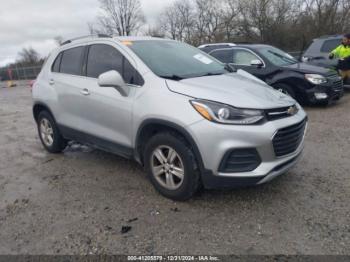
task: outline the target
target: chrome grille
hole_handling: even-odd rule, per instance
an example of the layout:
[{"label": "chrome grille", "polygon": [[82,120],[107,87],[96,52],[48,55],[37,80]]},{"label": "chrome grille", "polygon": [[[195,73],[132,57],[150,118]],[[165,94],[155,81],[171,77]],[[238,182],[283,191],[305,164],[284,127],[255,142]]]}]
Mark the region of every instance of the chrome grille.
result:
[{"label": "chrome grille", "polygon": [[327,78],[330,84],[331,82],[332,86],[332,90],[333,89],[336,91],[342,91],[343,89],[343,81],[339,75],[337,74],[331,74],[333,75],[329,75]]},{"label": "chrome grille", "polygon": [[[297,106],[295,105],[292,106],[279,108],[271,109],[269,109],[265,110],[266,117],[268,121],[272,121],[292,116],[299,111]],[[289,110],[291,110],[291,109],[296,113],[292,114],[291,114]]]}]

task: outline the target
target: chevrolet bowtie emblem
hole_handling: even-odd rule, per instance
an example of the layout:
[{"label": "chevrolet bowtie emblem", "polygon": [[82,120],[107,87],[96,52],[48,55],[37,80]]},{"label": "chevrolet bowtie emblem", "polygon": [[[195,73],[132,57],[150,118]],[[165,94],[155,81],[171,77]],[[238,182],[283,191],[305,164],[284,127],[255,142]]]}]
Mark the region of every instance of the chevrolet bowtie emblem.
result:
[{"label": "chevrolet bowtie emblem", "polygon": [[297,112],[297,108],[295,106],[291,106],[293,107],[288,108],[287,113],[292,116],[293,114],[294,116]]}]

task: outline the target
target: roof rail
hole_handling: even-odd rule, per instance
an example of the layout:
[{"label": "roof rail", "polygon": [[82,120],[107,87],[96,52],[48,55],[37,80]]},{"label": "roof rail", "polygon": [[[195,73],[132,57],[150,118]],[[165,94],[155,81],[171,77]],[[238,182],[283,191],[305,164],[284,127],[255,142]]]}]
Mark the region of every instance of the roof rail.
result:
[{"label": "roof rail", "polygon": [[222,45],[232,46],[236,46],[236,44],[232,43],[208,43],[210,44],[205,44],[198,46],[198,48],[202,48],[211,46]]},{"label": "roof rail", "polygon": [[62,46],[73,42],[74,41],[87,38],[94,38],[92,37],[99,38],[112,38],[112,36],[105,34],[94,34],[92,35],[87,35],[74,38],[64,41],[61,45]]}]

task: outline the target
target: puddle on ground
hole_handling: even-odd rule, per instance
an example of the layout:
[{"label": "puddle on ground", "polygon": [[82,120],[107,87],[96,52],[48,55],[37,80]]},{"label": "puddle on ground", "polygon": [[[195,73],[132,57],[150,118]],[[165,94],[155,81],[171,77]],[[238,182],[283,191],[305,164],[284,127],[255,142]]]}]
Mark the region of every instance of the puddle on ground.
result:
[{"label": "puddle on ground", "polygon": [[94,151],[94,149],[86,145],[84,145],[74,141],[72,141],[68,143],[68,147],[65,149],[64,153],[71,153],[76,152],[89,153],[93,151]]}]

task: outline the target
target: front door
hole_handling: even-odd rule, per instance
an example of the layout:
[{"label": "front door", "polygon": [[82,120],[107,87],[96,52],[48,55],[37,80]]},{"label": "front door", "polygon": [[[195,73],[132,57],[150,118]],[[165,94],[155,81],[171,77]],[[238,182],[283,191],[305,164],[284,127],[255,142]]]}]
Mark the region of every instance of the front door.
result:
[{"label": "front door", "polygon": [[[138,85],[142,85],[142,83],[138,82],[141,78],[134,69],[129,62],[114,46],[105,44],[94,44],[89,47],[85,70],[86,72],[86,78],[84,86],[87,90],[86,101],[84,108],[84,113],[87,124],[85,131],[99,139],[95,142],[108,146],[109,141],[122,150],[126,150],[132,147],[132,122],[134,94]],[[120,73],[126,83],[131,85],[131,91],[128,96],[122,96],[114,87],[99,87],[98,80],[99,75],[111,70],[115,70]]]}]

